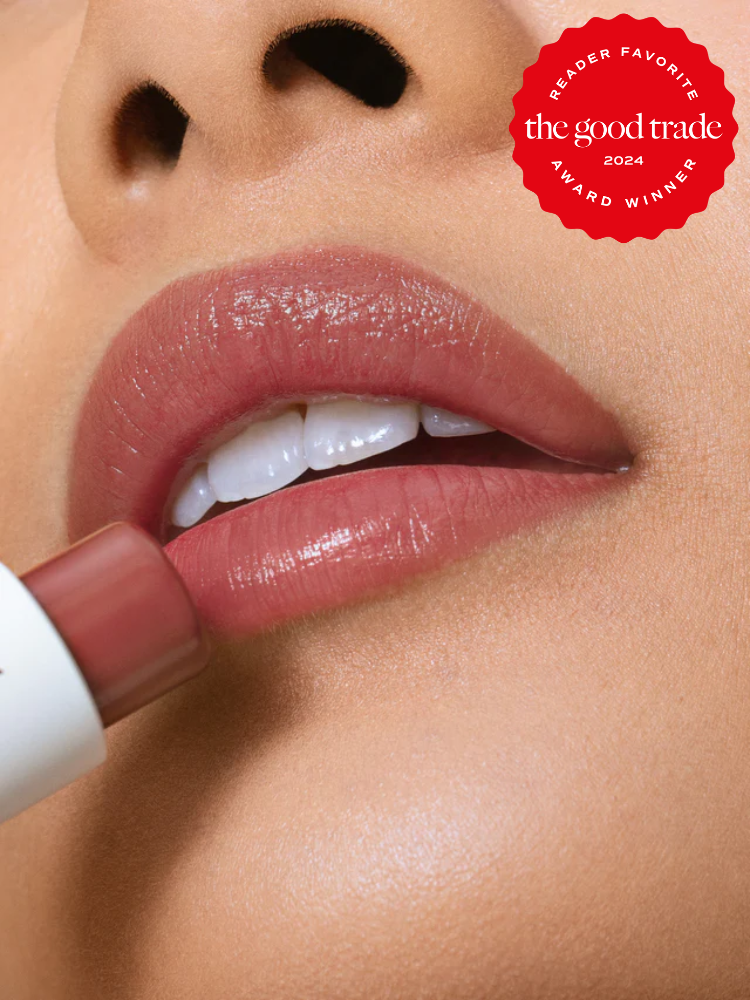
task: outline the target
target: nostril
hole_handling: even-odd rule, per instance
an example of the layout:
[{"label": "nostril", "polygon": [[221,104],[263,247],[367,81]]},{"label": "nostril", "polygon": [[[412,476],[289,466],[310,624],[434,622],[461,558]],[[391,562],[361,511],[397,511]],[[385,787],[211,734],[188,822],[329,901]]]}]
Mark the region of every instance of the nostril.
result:
[{"label": "nostril", "polygon": [[153,81],[146,81],[128,93],[120,105],[115,116],[113,132],[116,159],[123,173],[130,174],[153,167],[168,168],[175,166],[180,156],[185,135],[190,120],[188,115],[173,96],[162,86]]},{"label": "nostril", "polygon": [[335,19],[308,23],[285,32],[276,39],[265,55],[263,70],[267,80],[279,89],[284,89],[293,83],[300,66],[308,66],[370,107],[390,108],[400,100],[406,88],[410,71],[408,66],[396,50],[378,33],[362,25],[344,20]]}]

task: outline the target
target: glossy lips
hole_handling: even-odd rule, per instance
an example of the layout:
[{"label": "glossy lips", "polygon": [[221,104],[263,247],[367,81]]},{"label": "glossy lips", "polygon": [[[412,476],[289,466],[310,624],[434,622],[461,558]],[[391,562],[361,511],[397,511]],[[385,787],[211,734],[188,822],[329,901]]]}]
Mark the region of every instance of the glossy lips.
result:
[{"label": "glossy lips", "polygon": [[[113,520],[131,520],[160,536],[169,492],[185,463],[221,431],[303,399],[344,395],[413,400],[479,420],[561,459],[615,471],[630,463],[630,453],[615,420],[585,393],[556,363],[479,303],[450,284],[408,263],[368,251],[325,248],[187,278],[161,291],[130,320],[108,350],[84,404],[71,472],[70,533],[75,540]],[[292,487],[197,525],[166,547],[209,626],[224,632],[247,634],[289,617],[334,606],[466,554],[612,486],[617,476],[462,465],[414,465],[362,471]]]}]

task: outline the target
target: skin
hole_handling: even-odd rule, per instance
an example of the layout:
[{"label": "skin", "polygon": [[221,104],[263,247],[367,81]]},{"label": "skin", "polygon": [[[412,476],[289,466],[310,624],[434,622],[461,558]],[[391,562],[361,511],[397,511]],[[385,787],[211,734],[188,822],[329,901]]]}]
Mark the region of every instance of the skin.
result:
[{"label": "skin", "polygon": [[[178,275],[326,241],[365,245],[411,258],[476,294],[570,370],[621,422],[637,458],[629,489],[386,596],[298,623],[243,645],[221,647],[207,675],[111,731],[109,765],[0,829],[0,993],[15,1000],[225,1000],[602,1000],[739,1000],[750,995],[750,628],[747,574],[750,219],[750,9],[744,0],[574,0],[343,0],[332,7],[313,0],[91,0],[88,21],[78,0],[5,0],[0,6],[0,476],[3,487],[0,558],[19,572],[65,545],[68,464],[79,408],[97,363],[124,320],[154,292]],[[522,70],[564,28],[624,12],[681,27],[725,70],[740,131],[724,189],[680,231],[624,245],[564,229],[523,186],[506,134]],[[282,91],[261,90],[258,63],[279,30],[332,12],[375,27],[406,57],[420,85],[389,115],[376,114],[317,78],[304,76]],[[154,172],[127,184],[112,171],[99,133],[124,85],[151,75],[177,96],[199,124],[185,141],[185,181]]]}]

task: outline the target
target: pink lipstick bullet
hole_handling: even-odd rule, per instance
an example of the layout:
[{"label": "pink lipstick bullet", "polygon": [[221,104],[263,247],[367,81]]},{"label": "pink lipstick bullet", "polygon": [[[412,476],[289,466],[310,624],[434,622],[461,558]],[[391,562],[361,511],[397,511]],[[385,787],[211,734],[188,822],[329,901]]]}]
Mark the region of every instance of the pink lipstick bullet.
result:
[{"label": "pink lipstick bullet", "polygon": [[155,540],[140,528],[121,522],[101,530],[25,574],[21,579],[0,564],[0,823],[96,768],[106,757],[105,727],[127,716],[199,673],[208,661],[209,649],[206,635],[182,579]]}]

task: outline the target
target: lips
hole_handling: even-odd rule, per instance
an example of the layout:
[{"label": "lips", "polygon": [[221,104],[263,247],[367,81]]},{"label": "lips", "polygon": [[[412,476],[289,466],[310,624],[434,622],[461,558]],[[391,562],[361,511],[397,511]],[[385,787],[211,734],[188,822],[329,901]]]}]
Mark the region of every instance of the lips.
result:
[{"label": "lips", "polygon": [[[166,541],[166,505],[186,465],[223,431],[305,400],[345,396],[410,400],[472,418],[503,432],[511,457],[524,445],[560,460],[488,462],[400,463],[398,450],[385,457],[394,464],[293,486],[200,523],[167,544],[167,553],[183,576],[208,626],[222,634],[249,634],[289,618],[341,604],[429,571],[594,498],[622,478],[612,474],[630,464],[631,455],[617,422],[547,355],[481,304],[451,284],[409,263],[369,251],[322,248],[182,279],[157,294],[130,319],[114,341],[97,372],[82,409],[71,470],[69,530],[73,541],[112,521],[129,519]],[[598,471],[575,471],[572,462]]]}]

